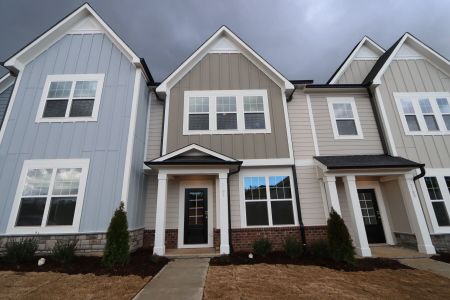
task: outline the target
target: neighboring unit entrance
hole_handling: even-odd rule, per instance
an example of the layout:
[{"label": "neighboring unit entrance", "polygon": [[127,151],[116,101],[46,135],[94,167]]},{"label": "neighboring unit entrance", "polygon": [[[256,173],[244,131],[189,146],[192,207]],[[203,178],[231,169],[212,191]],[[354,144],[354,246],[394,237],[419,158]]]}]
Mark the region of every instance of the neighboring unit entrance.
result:
[{"label": "neighboring unit entrance", "polygon": [[184,244],[206,244],[208,241],[208,236],[207,195],[207,188],[185,188],[185,201],[184,240]]},{"label": "neighboring unit entrance", "polygon": [[367,237],[369,243],[385,243],[386,241],[382,224],[381,217],[378,207],[374,189],[358,189],[358,195],[359,199]]}]

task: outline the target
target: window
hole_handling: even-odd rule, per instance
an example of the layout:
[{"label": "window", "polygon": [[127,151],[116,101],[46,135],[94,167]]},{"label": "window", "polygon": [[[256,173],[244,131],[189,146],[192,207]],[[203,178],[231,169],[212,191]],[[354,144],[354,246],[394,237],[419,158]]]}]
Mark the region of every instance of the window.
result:
[{"label": "window", "polygon": [[268,107],[267,90],[217,90],[215,91],[185,91],[183,131],[183,135],[206,134],[231,134],[254,133],[270,133],[271,131]]},{"label": "window", "polygon": [[353,98],[327,98],[330,116],[335,139],[363,139],[360,123],[357,112],[355,102]]},{"label": "window", "polygon": [[450,94],[446,93],[394,93],[404,130],[406,135],[435,135],[450,134],[450,108],[449,104]]},{"label": "window", "polygon": [[98,113],[99,104],[101,96],[101,91],[103,86],[104,74],[77,74],[73,75],[48,75],[46,81],[37,116],[36,122],[62,122],[85,121],[96,121]]},{"label": "window", "polygon": [[276,175],[272,176],[243,176],[243,210],[245,213],[245,219],[244,226],[271,226],[292,225],[296,224],[294,213],[294,209],[290,176],[286,175]]},{"label": "window", "polygon": [[77,231],[80,217],[89,160],[33,160],[25,161],[18,187],[12,212],[9,223],[9,229],[13,232],[21,233],[62,232]]}]

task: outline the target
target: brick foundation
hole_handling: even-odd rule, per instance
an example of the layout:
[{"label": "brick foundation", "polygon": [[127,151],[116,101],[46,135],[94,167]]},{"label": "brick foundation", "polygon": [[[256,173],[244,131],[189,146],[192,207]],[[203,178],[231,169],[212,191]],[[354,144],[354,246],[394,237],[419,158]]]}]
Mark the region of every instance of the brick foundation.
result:
[{"label": "brick foundation", "polygon": [[218,250],[220,249],[220,229],[214,229],[213,238],[213,244],[215,249]]},{"label": "brick foundation", "polygon": [[324,240],[327,239],[327,226],[305,226],[305,234],[306,242],[309,244],[316,241],[320,240]]},{"label": "brick foundation", "polygon": [[404,247],[412,249],[417,251],[417,243],[416,238],[414,234],[404,233],[394,232],[395,240],[396,240],[396,244]]},{"label": "brick foundation", "polygon": [[[37,240],[38,244],[37,254],[50,254],[58,240],[78,240],[76,251],[76,254],[82,255],[85,254],[102,254],[106,243],[106,233],[94,233],[92,234],[71,234],[49,235],[12,236],[14,235],[0,237],[0,254],[5,251],[4,245],[10,241],[19,241],[23,239],[34,238]],[[144,229],[138,229],[129,232],[130,236],[129,243],[130,247],[130,251],[133,251],[141,247],[142,247],[144,238]]]},{"label": "brick foundation", "polygon": [[432,242],[437,252],[441,252],[450,253],[450,234],[433,234],[435,235],[431,235]]},{"label": "brick foundation", "polygon": [[[166,229],[165,240],[165,245],[166,249],[176,249],[178,246],[178,229]],[[154,244],[155,231],[153,230],[145,230],[143,236],[143,247],[148,249],[149,248],[153,248]]]}]

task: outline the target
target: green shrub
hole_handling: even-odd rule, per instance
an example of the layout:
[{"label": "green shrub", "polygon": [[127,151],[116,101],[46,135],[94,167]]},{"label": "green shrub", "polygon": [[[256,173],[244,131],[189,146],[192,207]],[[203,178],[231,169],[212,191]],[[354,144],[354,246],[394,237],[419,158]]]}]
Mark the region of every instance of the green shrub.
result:
[{"label": "green shrub", "polygon": [[78,241],[76,240],[58,240],[52,250],[52,255],[55,260],[59,262],[64,264],[69,263],[72,261],[75,256],[75,251]]},{"label": "green shrub", "polygon": [[328,244],[329,243],[325,240],[318,240],[309,244],[308,249],[309,254],[318,258],[329,258],[330,256],[330,252]]},{"label": "green shrub", "polygon": [[272,250],[272,245],[270,241],[266,238],[261,238],[253,242],[253,251],[256,255],[264,257]]},{"label": "green shrub", "polygon": [[328,243],[330,250],[330,255],[332,259],[338,262],[353,263],[355,254],[353,244],[347,228],[343,220],[340,215],[333,210],[330,214],[327,224]]},{"label": "green shrub", "polygon": [[294,237],[290,236],[288,237],[287,237],[283,244],[283,247],[285,252],[291,259],[295,259],[301,257],[303,254],[303,246],[301,242],[297,239]]},{"label": "green shrub", "polygon": [[23,239],[19,241],[10,241],[5,244],[6,253],[5,257],[5,261],[6,261],[12,264],[18,264],[31,261],[35,258],[35,253],[38,248],[38,244],[36,239],[32,238],[33,239]]},{"label": "green shrub", "polygon": [[107,233],[107,240],[102,261],[103,264],[108,267],[123,266],[127,264],[129,259],[129,238],[127,216],[125,211],[123,202],[121,202],[120,206],[115,212],[111,220]]}]

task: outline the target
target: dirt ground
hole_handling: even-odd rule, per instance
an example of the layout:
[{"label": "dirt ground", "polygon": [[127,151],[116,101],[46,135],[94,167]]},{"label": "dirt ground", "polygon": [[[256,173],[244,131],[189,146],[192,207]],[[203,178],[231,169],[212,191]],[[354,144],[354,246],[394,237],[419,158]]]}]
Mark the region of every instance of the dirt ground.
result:
[{"label": "dirt ground", "polygon": [[428,272],[408,269],[396,270],[385,269],[366,272],[344,272],[316,266],[280,265],[256,264],[258,265],[249,265],[210,266],[205,286],[204,299],[297,299],[301,298],[316,299],[329,299],[333,298],[360,299],[386,298],[391,299],[447,299],[450,292],[450,280]]},{"label": "dirt ground", "polygon": [[0,274],[0,299],[106,299],[110,300],[115,299],[130,299],[136,295],[145,284],[149,281],[151,277],[143,277],[135,275],[121,276],[115,276],[87,274],[82,274],[70,275],[62,273],[46,272],[45,273],[27,272],[1,271]]}]

